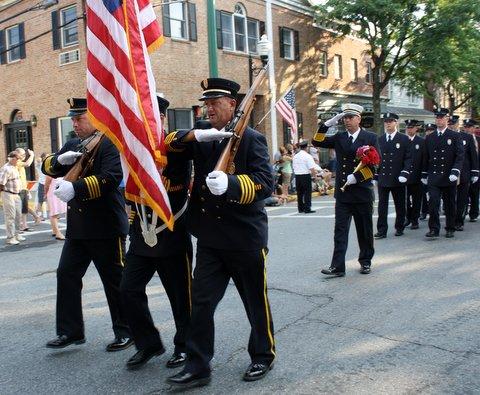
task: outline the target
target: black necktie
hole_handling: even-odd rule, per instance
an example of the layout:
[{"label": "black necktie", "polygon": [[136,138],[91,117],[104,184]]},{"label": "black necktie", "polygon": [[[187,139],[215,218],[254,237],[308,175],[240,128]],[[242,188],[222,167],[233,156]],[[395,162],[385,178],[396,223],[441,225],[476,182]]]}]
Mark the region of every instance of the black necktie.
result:
[{"label": "black necktie", "polygon": [[353,137],[351,134],[348,139],[349,141],[349,145],[350,147],[353,143]]},{"label": "black necktie", "polygon": [[392,138],[391,139],[391,135],[388,135],[387,140],[387,142],[391,142]]}]

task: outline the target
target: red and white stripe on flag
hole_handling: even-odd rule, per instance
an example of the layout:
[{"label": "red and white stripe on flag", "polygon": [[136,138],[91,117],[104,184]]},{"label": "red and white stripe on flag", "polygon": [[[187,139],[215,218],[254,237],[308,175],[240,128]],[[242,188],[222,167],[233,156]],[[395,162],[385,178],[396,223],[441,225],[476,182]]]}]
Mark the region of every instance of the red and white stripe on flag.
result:
[{"label": "red and white stripe on flag", "polygon": [[88,113],[92,123],[112,140],[122,154],[122,164],[128,168],[128,178],[126,184],[126,194],[128,198],[151,207],[171,230],[173,227],[173,218],[167,193],[162,182],[160,171],[166,164],[166,154],[163,129],[156,97],[156,87],[148,53],[163,43],[163,37],[152,6],[148,0],[86,0],[87,24],[87,95]]},{"label": "red and white stripe on flag", "polygon": [[297,134],[298,130],[297,125],[297,114],[295,108],[295,94],[293,88],[290,88],[287,92],[275,105],[277,110],[285,121],[291,128],[291,133],[293,142],[297,142]]}]

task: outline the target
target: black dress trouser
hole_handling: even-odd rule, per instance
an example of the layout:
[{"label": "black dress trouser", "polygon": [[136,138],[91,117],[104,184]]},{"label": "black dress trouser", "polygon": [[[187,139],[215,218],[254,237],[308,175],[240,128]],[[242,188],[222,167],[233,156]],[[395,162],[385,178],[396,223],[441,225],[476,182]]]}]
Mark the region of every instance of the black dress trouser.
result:
[{"label": "black dress trouser", "polygon": [[247,251],[230,251],[198,246],[197,250],[192,293],[192,313],[190,325],[187,336],[187,362],[184,371],[194,373],[206,373],[210,371],[210,362],[214,354],[214,315],[216,307],[224,295],[230,279],[232,279],[242,300],[251,328],[248,346],[248,352],[253,363],[271,363],[275,357],[274,331],[267,291],[266,268],[266,249]]},{"label": "black dress trouser", "polygon": [[348,245],[348,237],[352,216],[356,225],[357,238],[360,250],[358,261],[363,266],[370,266],[374,253],[373,222],[372,216],[373,214],[373,202],[359,203],[344,203],[337,200],[335,206],[334,252],[331,263],[331,268],[336,268],[341,271],[345,271],[345,256]]},{"label": "black dress trouser", "polygon": [[455,231],[455,213],[456,205],[455,201],[456,193],[456,185],[441,187],[429,185],[429,226],[430,230],[438,234],[440,230],[440,216],[439,212],[441,198],[443,201],[443,207],[445,212],[446,222],[445,230],[450,231]]},{"label": "black dress trouser", "polygon": [[475,183],[471,184],[470,183],[469,194],[470,207],[469,210],[469,218],[472,219],[477,219],[479,215],[479,208],[480,186],[480,180]]},{"label": "black dress trouser", "polygon": [[428,186],[423,184],[421,184],[422,188],[422,202],[421,213],[426,216],[429,212],[428,201]]},{"label": "black dress trouser", "polygon": [[419,219],[422,202],[422,183],[412,184],[407,185],[406,215],[407,222],[411,222],[413,224],[418,225],[418,219]]},{"label": "black dress trouser", "polygon": [[306,174],[304,175],[295,175],[296,188],[297,194],[297,204],[299,212],[303,212],[310,211],[311,209],[312,182],[311,174]]},{"label": "black dress trouser", "polygon": [[130,333],[120,299],[120,285],[124,262],[125,236],[109,239],[95,239],[83,240],[67,238],[63,247],[57,272],[56,330],[58,335],[76,336],[84,337],[84,327],[81,296],[82,286],[82,280],[92,260],[100,276],[105,292],[110,312],[115,337],[129,337]]},{"label": "black dress trouser", "polygon": [[465,183],[461,183],[457,185],[456,205],[455,226],[463,226],[467,208],[468,202],[468,198],[470,183],[469,182]]},{"label": "black dress trouser", "polygon": [[388,187],[383,187],[379,185],[378,188],[378,210],[377,231],[381,234],[386,234],[388,229],[388,207],[389,193],[391,192],[393,199],[396,213],[395,228],[397,230],[403,231],[405,223],[406,209],[406,186]]},{"label": "black dress trouser", "polygon": [[191,310],[191,293],[192,249],[188,251],[167,257],[147,257],[128,252],[126,256],[126,263],[120,288],[122,300],[133,339],[138,350],[163,346],[159,332],[155,326],[148,305],[148,300],[146,292],[146,286],[157,271],[170,303],[176,328],[176,333],[173,340],[176,353],[185,352],[186,333],[189,325]]}]

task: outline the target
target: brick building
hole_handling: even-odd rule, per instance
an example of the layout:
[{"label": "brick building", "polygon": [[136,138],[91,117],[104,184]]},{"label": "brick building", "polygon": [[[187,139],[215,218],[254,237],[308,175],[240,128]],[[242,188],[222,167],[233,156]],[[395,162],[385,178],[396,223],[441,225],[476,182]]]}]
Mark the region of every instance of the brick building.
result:
[{"label": "brick building", "polygon": [[[0,83],[2,87],[0,98],[0,162],[4,161],[8,151],[18,146],[28,146],[38,153],[56,151],[71,135],[71,122],[66,116],[66,98],[85,95],[85,64],[86,54],[85,39],[84,2],[80,0],[61,0],[50,8],[23,12],[38,3],[38,0],[0,0]],[[350,37],[338,42],[330,31],[315,25],[308,2],[299,0],[277,0],[272,2],[273,43],[277,100],[294,84],[300,134],[307,138],[312,136],[320,116],[335,112],[343,101],[353,101],[368,106],[370,102],[369,60],[364,53],[366,48],[363,41]],[[195,0],[187,2],[163,5],[158,1],[152,2],[165,35],[165,44],[151,56],[158,88],[171,102],[168,118],[167,130],[192,127],[194,117],[194,106],[199,105],[200,81],[209,75],[207,19],[207,0]],[[216,0],[216,13],[218,70],[220,76],[236,80],[242,86],[240,93],[244,95],[249,85],[249,55],[256,60],[256,43],[265,30],[266,7],[264,0],[246,0],[237,3],[225,0]],[[253,118],[254,125],[267,113],[270,107],[269,87],[265,82],[257,97]],[[280,146],[289,140],[289,130],[277,115],[277,139]],[[257,127],[271,141],[270,116]]]}]

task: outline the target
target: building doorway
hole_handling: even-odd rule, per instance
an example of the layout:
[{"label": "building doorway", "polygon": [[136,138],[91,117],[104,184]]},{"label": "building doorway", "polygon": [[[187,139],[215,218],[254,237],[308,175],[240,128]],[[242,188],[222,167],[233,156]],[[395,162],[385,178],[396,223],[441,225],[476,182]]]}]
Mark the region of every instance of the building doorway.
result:
[{"label": "building doorway", "polygon": [[[32,129],[30,121],[25,121],[21,120],[23,121],[18,121],[4,125],[5,127],[7,154],[17,148],[22,148],[26,150],[33,148],[32,133]],[[34,162],[30,167],[25,169],[26,171],[27,180],[35,180]]]}]

